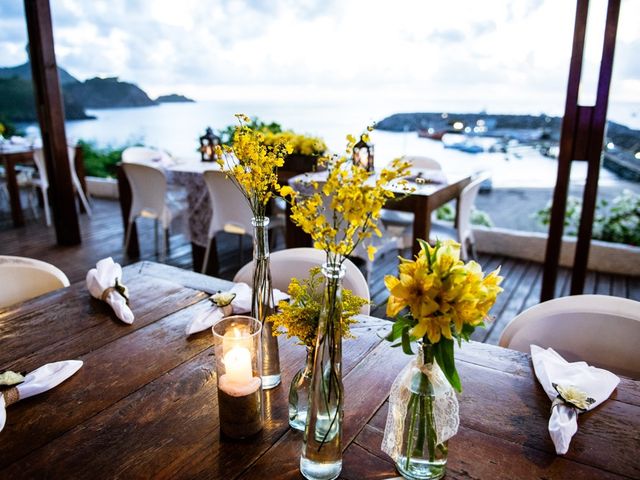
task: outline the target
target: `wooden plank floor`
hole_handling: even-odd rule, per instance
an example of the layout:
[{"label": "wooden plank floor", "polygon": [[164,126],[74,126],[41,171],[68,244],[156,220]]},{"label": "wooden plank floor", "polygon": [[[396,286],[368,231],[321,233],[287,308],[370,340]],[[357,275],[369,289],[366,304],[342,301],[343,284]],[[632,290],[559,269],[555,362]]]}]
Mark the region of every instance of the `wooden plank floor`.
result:
[{"label": "wooden plank floor", "polygon": [[[27,226],[13,229],[5,211],[0,219],[0,254],[31,257],[52,263],[64,271],[72,283],[81,280],[99,259],[110,256],[123,265],[139,260],[125,257],[123,250],[123,230],[118,202],[109,200],[93,199],[93,217],[80,215],[83,242],[80,246],[68,247],[55,246],[55,229],[44,226],[44,218],[34,219],[26,209]],[[501,256],[481,254],[479,260],[485,272],[501,265],[504,291],[499,297],[491,313],[495,318],[487,329],[475,331],[475,340],[496,344],[503,328],[518,313],[539,302],[542,273],[542,264]],[[589,272],[584,293],[595,293],[629,298],[640,301],[640,278]],[[396,274],[398,261],[396,253],[392,251],[380,258],[376,259],[369,282],[373,306],[372,315],[384,318],[387,295],[383,281],[385,274]],[[223,234],[218,241],[218,248],[221,270],[218,276],[231,280],[240,266],[251,260],[251,241],[249,237],[244,238],[242,261],[239,253],[237,236]],[[183,235],[172,235],[171,240],[171,249],[165,263],[185,269],[192,269],[191,245]],[[141,259],[161,261],[155,254],[152,221],[139,220]],[[561,268],[558,275],[557,296],[569,295],[569,269]],[[282,235],[277,235],[275,249],[285,248]]]}]

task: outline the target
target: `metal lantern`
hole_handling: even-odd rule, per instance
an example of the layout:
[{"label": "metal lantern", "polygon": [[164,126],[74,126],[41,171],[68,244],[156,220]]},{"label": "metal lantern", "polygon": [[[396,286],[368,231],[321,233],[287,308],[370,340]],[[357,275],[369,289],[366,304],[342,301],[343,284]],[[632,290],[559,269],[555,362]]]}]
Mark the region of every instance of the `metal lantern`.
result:
[{"label": "metal lantern", "polygon": [[213,130],[208,126],[204,135],[199,138],[200,142],[200,146],[201,160],[204,162],[210,162],[215,161],[215,147],[221,144],[221,139],[213,133]]},{"label": "metal lantern", "polygon": [[373,144],[366,141],[364,135],[362,135],[359,141],[354,145],[353,152],[353,161],[356,165],[360,165],[369,172],[374,172],[374,148]]}]

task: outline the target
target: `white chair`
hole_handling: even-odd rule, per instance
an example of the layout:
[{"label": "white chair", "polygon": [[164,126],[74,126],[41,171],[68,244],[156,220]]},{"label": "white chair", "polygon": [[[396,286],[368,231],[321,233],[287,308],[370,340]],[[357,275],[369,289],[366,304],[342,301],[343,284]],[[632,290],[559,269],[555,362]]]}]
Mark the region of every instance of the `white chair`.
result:
[{"label": "white chair", "polygon": [[[457,222],[457,226],[450,226],[443,222],[436,221],[432,223],[430,234],[430,242],[433,243],[437,240],[452,239],[461,244],[461,255],[462,259],[477,258],[477,254],[476,250],[471,221],[471,217],[473,208],[482,183],[490,178],[490,173],[485,171],[475,175],[472,180],[462,191],[459,198],[459,202]],[[471,257],[468,255],[471,251]]]},{"label": "white chair", "polygon": [[169,154],[161,150],[147,147],[136,146],[126,148],[122,153],[122,163],[138,163],[147,164],[152,166],[165,167],[170,165],[174,162]]},{"label": "white chair", "polygon": [[[38,174],[38,178],[31,178],[30,183],[35,187],[40,189],[43,198],[46,222],[47,226],[51,226],[51,216],[48,195],[49,184],[43,150],[41,148],[34,150],[34,161]],[[68,157],[73,188],[79,197],[89,217],[91,217],[92,212],[87,198],[85,194],[75,168],[75,158],[76,146],[68,146]]]},{"label": "white chair", "polygon": [[69,280],[61,270],[51,264],[41,261],[24,257],[10,256],[0,256],[0,300],[0,308],[15,304],[61,288],[69,286]]},{"label": "white chair", "polygon": [[[209,196],[212,214],[209,227],[207,247],[202,267],[202,272],[204,274],[211,254],[212,240],[220,232],[235,234],[239,236],[239,242],[240,262],[243,263],[243,236],[248,235],[253,237],[254,231],[251,221],[253,214],[245,197],[232,181],[223,171],[209,170],[203,173]],[[282,227],[283,223],[280,218],[270,218],[269,230]]]},{"label": "white chair", "polygon": [[434,170],[442,170],[441,164],[436,160],[428,157],[420,156],[413,156],[405,155],[402,159],[410,163],[412,167],[417,168],[427,169]]},{"label": "white chair", "polygon": [[[466,261],[471,258],[477,258],[477,253],[475,247],[475,241],[472,230],[471,217],[474,204],[482,183],[491,177],[489,172],[480,172],[474,176],[470,183],[462,190],[458,202],[458,209],[457,226],[446,222],[432,220],[431,225],[429,242],[433,244],[438,240],[453,239],[461,244],[461,258]],[[411,248],[413,239],[412,224],[405,224],[403,236],[401,243],[401,248]],[[395,225],[400,226],[402,222],[396,222]],[[385,223],[394,223],[389,221],[389,216]]]},{"label": "white chair", "polygon": [[517,315],[505,328],[499,340],[500,346],[529,353],[531,343],[544,348],[553,348],[568,361],[583,361],[608,370],[637,379],[640,377],[640,302],[624,298],[601,295],[577,295],[557,298],[534,306]]},{"label": "white chair", "polygon": [[135,221],[138,217],[151,218],[155,223],[155,235],[156,255],[158,251],[157,227],[159,221],[162,225],[164,236],[161,258],[164,258],[170,246],[169,239],[169,230],[172,220],[180,215],[184,210],[184,206],[167,198],[167,182],[164,172],[159,169],[145,164],[133,163],[123,163],[123,168],[131,187],[132,198],[130,212],[125,237],[125,251],[127,250],[131,236],[131,231]]},{"label": "white chair", "polygon": [[[273,287],[286,292],[292,277],[301,280],[308,278],[310,269],[317,266],[321,266],[326,260],[326,253],[322,250],[311,248],[291,248],[270,253],[270,265]],[[370,295],[367,282],[362,273],[354,263],[347,259],[344,263],[345,273],[343,280],[343,288],[349,289],[352,293],[369,301]],[[242,282],[252,285],[253,261],[242,267],[235,275],[234,282]],[[366,315],[370,314],[370,305],[368,304],[361,308],[361,313]]]}]

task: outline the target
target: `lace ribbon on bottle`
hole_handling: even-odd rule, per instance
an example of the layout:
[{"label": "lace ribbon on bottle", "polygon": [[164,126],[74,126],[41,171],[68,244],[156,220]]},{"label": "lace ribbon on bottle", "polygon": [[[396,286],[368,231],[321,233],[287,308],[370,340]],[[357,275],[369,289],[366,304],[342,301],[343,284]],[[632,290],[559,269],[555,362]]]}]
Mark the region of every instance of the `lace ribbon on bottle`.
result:
[{"label": "lace ribbon on bottle", "polygon": [[454,390],[441,372],[439,367],[436,363],[424,365],[421,357],[417,362],[415,358],[404,367],[392,384],[389,400],[389,409],[381,449],[395,461],[400,456],[402,447],[405,421],[409,400],[411,396],[410,386],[413,377],[417,369],[425,374],[432,384],[435,395],[433,402],[436,438],[436,444],[441,444],[456,434],[459,426],[459,404]]}]

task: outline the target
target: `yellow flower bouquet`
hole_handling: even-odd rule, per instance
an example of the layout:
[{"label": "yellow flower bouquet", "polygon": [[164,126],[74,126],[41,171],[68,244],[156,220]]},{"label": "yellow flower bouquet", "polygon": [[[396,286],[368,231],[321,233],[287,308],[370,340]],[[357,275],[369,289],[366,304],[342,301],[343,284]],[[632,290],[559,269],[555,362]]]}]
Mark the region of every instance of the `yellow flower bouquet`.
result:
[{"label": "yellow flower bouquet", "polygon": [[401,347],[405,353],[412,354],[412,342],[417,340],[418,354],[397,377],[391,389],[389,411],[382,449],[396,461],[396,467],[403,476],[410,478],[441,478],[445,473],[448,450],[446,441],[458,431],[458,403],[453,389],[461,392],[461,383],[454,362],[454,341],[469,340],[476,327],[483,326],[489,311],[501,290],[499,268],[485,276],[479,264],[474,261],[466,263],[460,260],[460,245],[454,241],[438,242],[433,246],[419,239],[421,250],[414,260],[401,259],[398,276],[386,275],[385,284],[390,294],[387,305],[387,316],[397,317],[387,338],[396,347]]},{"label": "yellow flower bouquet", "polygon": [[[321,312],[323,278],[320,267],[315,267],[310,270],[310,277],[301,281],[293,277],[288,287],[290,301],[280,301],[279,306],[279,312],[269,317],[274,326],[276,334],[286,334],[288,338],[297,337],[300,343],[306,346],[307,354],[304,368],[300,369],[293,378],[289,391],[289,423],[292,428],[299,430],[305,430],[309,396],[309,390],[312,377],[315,346]],[[351,290],[343,289],[342,313],[340,320],[340,329],[342,337],[351,338],[350,328],[356,321],[354,317],[368,301],[358,296],[352,294]]]}]

